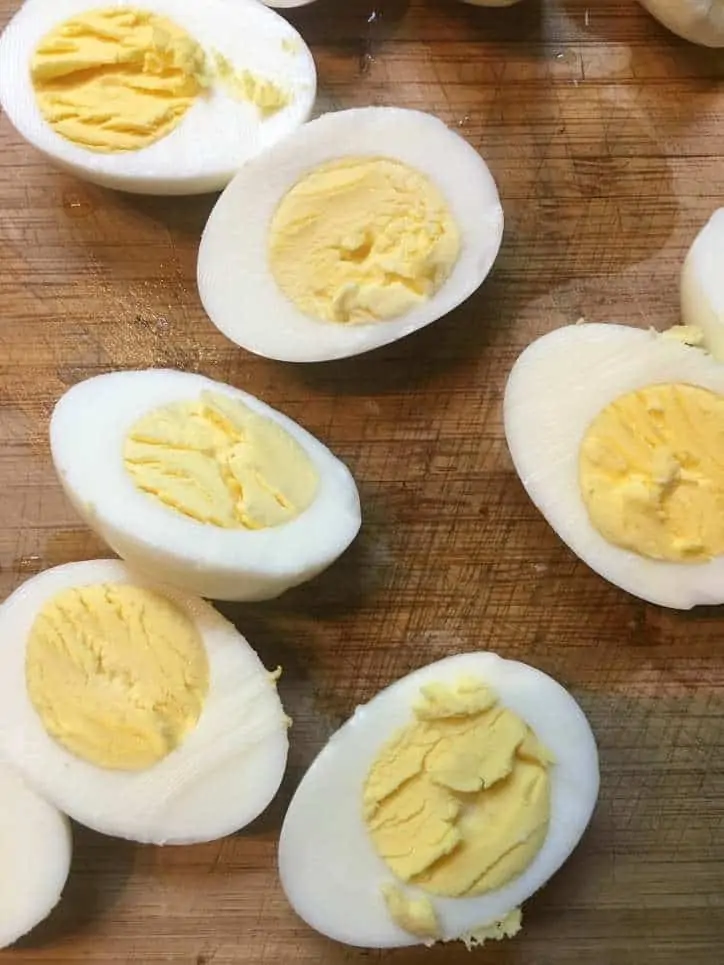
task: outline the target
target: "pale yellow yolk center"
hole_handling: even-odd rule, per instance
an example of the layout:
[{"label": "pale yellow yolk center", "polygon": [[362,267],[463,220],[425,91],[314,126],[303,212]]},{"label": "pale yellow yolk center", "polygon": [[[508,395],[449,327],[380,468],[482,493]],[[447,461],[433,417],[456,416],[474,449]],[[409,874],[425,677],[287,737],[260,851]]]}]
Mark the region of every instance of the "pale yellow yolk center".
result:
[{"label": "pale yellow yolk center", "polygon": [[258,77],[245,69],[238,70],[220,53],[207,57],[201,45],[173,21],[150,12],[126,7],[91,10],[54,28],[37,46],[31,64],[31,77],[38,106],[45,120],[58,134],[86,149],[107,153],[139,150],[165,137],[177,127],[199,95],[217,81],[231,96],[255,104],[263,117],[270,116],[289,104],[289,96],[270,80]]},{"label": "pale yellow yolk center", "polygon": [[47,732],[71,753],[99,767],[122,770],[140,770],[152,766],[173,751],[198,722],[209,687],[209,669],[204,645],[192,620],[170,600],[147,589],[124,584],[87,586],[63,591],[45,603],[31,628],[26,651],[26,678],[29,697]]},{"label": "pale yellow yolk center", "polygon": [[319,167],[299,181],[282,200],[271,222],[269,236],[269,259],[272,273],[281,291],[306,315],[319,320],[346,323],[362,323],[401,317],[434,295],[448,278],[459,256],[460,233],[441,193],[424,174],[396,160],[360,157],[335,161]]},{"label": "pale yellow yolk center", "polygon": [[86,148],[103,152],[129,151],[144,147],[167,135],[177,126],[205,85],[205,57],[202,49],[186,32],[170,20],[146,11],[123,8],[109,8],[88,12],[55,28],[39,44],[32,59],[31,76],[38,105],[45,119],[58,134]]},{"label": "pale yellow yolk center", "polygon": [[724,398],[704,388],[682,384],[661,384],[645,387],[616,399],[594,419],[583,438],[579,459],[580,489],[592,523],[606,541],[654,560],[699,563],[724,553]]},{"label": "pale yellow yolk center", "polygon": [[294,519],[310,505],[316,496],[319,480],[315,467],[303,448],[286,430],[270,419],[257,414],[240,402],[220,394],[204,393],[197,401],[174,403],[148,413],[131,427],[124,445],[125,467],[138,488],[166,505],[191,518],[223,528],[261,529],[281,525]]},{"label": "pale yellow yolk center", "polygon": [[[553,760],[521,718],[499,705],[496,696],[478,680],[463,680],[453,686],[433,684],[423,688],[421,700],[414,709],[416,719],[384,746],[371,768],[364,787],[364,819],[375,848],[397,878],[436,896],[455,897],[472,896],[500,888],[523,872],[537,854],[546,837],[550,815],[549,765]],[[387,890],[388,909],[393,913],[394,901],[405,913],[408,927],[410,923],[410,904],[400,906],[393,892]],[[418,930],[432,926],[428,907],[417,909]]]}]

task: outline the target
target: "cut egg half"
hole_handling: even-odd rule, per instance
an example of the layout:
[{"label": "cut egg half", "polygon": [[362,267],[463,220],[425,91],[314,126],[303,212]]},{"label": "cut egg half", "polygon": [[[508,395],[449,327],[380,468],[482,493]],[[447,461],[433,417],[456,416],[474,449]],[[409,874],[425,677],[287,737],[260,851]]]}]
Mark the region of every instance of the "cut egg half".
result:
[{"label": "cut egg half", "polygon": [[48,917],[59,901],[68,876],[72,854],[72,842],[69,822],[64,815],[29,788],[14,769],[0,762],[0,851],[2,858],[0,869],[0,948],[11,945]]},{"label": "cut egg half", "polygon": [[[575,700],[553,679],[531,667],[484,651],[448,657],[414,672],[392,684],[360,708],[329,740],[302,780],[289,807],[279,842],[279,867],[283,888],[294,910],[308,925],[334,940],[359,947],[382,948],[419,944],[424,941],[391,918],[382,890],[394,880],[386,861],[379,856],[363,817],[365,781],[381,749],[412,721],[414,707],[424,689],[453,687],[461,681],[479,682],[492,689],[502,707],[521,718],[551,755],[549,821],[541,847],[525,869],[504,886],[469,897],[440,897],[419,886],[397,881],[398,895],[404,902],[430,902],[437,922],[439,941],[464,939],[516,910],[557,871],[577,845],[590,820],[597,799],[599,780],[597,749],[589,724]],[[425,848],[428,839],[423,828],[415,841]],[[383,780],[394,775],[382,768]],[[441,729],[452,721],[440,721]]]},{"label": "cut egg half", "polygon": [[312,362],[353,356],[398,340],[437,320],[468,298],[485,280],[497,256],[503,234],[503,214],[493,176],[477,151],[436,117],[417,111],[386,107],[370,107],[327,114],[303,126],[294,135],[245,167],[220,197],[204,230],[198,258],[198,282],[201,299],[212,322],[232,341],[255,354],[285,361]]},{"label": "cut egg half", "polygon": [[196,374],[156,369],[104,374],[77,384],[58,400],[50,423],[51,456],[65,491],[81,517],[126,561],[147,575],[208,598],[241,601],[268,599],[310,579],[329,566],[353,541],[361,524],[359,494],[348,468],[319,441],[293,421],[247,393]]},{"label": "cut egg half", "polygon": [[719,361],[724,361],[724,208],[719,208],[711,217],[697,235],[689,250],[683,266],[681,280],[681,300],[682,320],[684,324],[700,329],[707,349]]},{"label": "cut egg half", "polygon": [[[99,185],[142,194],[192,194],[222,189],[244,163],[287,136],[309,118],[316,95],[316,73],[312,55],[298,33],[279,15],[254,0],[205,0],[201,5],[178,0],[118,0],[106,5],[85,0],[26,0],[7,26],[0,40],[0,104],[15,128],[33,146],[62,168]],[[138,30],[139,40],[134,48],[129,26],[117,19],[126,14],[161,18]],[[114,76],[114,63],[129,62],[139,75],[128,77],[129,67]],[[87,20],[98,12],[112,19],[110,23]],[[43,61],[36,65],[33,58],[42,43]]]},{"label": "cut egg half", "polygon": [[[275,680],[240,633],[208,603],[174,589],[145,581],[119,561],[100,560],[63,565],[46,571],[22,584],[0,607],[0,628],[4,642],[0,652],[0,751],[34,790],[79,823],[105,834],[153,844],[182,844],[216,839],[241,829],[259,815],[275,796],[286,767],[288,722],[276,690]],[[192,633],[199,650],[199,686],[195,684],[194,668],[181,651],[182,633]],[[184,709],[192,697],[195,701],[193,719],[185,720]],[[171,731],[179,725],[181,739],[169,744]]]},{"label": "cut egg half", "polygon": [[591,568],[613,584],[649,602],[680,609],[724,602],[724,556],[717,549],[723,509],[714,509],[724,497],[719,463],[724,399],[724,368],[706,353],[679,340],[679,329],[662,334],[615,324],[590,324],[568,326],[544,335],[524,350],[510,373],[504,399],[505,432],[514,467],[530,497],[559,537]]}]

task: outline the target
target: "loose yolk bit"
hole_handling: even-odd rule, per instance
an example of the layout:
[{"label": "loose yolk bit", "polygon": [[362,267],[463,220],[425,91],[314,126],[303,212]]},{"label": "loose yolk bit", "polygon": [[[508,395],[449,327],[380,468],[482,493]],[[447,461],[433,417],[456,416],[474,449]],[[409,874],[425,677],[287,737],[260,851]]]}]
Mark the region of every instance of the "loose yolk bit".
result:
[{"label": "loose yolk bit", "polygon": [[460,232],[439,190],[424,174],[394,159],[362,157],[334,161],[317,168],[300,180],[281,201],[272,220],[269,233],[269,263],[276,282],[283,293],[304,314],[314,319],[342,323],[366,323],[401,317],[433,296],[450,276],[460,253]]},{"label": "loose yolk bit", "polygon": [[663,383],[636,390],[613,401],[592,421],[583,439],[579,456],[579,486],[592,524],[608,542],[651,559],[685,563],[702,563],[724,552],[724,398],[699,386]]},{"label": "loose yolk bit", "polygon": [[220,394],[204,393],[199,400],[169,404],[145,415],[131,427],[124,445],[125,468],[138,488],[165,505],[192,519],[227,529],[261,529],[281,525],[294,519],[312,504],[320,481],[315,467],[304,450],[292,436],[271,419],[259,415],[240,402]]},{"label": "loose yolk bit", "polygon": [[171,753],[197,725],[209,688],[209,669],[205,647],[193,621],[171,600],[147,589],[125,584],[102,584],[64,590],[46,602],[35,619],[28,638],[26,654],[26,679],[29,697],[47,732],[71,753],[99,767],[121,770],[148,769]]},{"label": "loose yolk bit", "polygon": [[125,8],[110,8],[87,12],[54,28],[38,45],[31,63],[31,77],[38,105],[45,119],[58,134],[83,147],[100,152],[132,151],[150,145],[174,130],[207,84],[205,58],[202,48],[181,28],[172,21],[149,12]]},{"label": "loose yolk bit", "polygon": [[[414,709],[415,719],[383,747],[369,771],[364,787],[363,814],[374,847],[397,879],[433,895],[451,898],[475,896],[501,888],[528,868],[546,839],[550,816],[549,755],[526,724],[515,713],[499,705],[496,695],[479,681],[464,679],[454,685],[432,684],[422,689],[422,698]],[[401,927],[410,930],[410,908],[388,887],[386,897],[389,911]],[[419,908],[419,932],[430,929],[430,908]],[[395,908],[406,912],[395,918]]]}]

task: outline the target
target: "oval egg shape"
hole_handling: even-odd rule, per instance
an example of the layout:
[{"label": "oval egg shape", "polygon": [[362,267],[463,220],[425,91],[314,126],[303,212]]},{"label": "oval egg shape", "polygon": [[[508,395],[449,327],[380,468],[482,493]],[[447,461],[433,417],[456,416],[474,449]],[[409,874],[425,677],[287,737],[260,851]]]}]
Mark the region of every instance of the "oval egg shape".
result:
[{"label": "oval egg shape", "polygon": [[504,419],[506,438],[514,466],[529,496],[559,537],[592,569],[613,584],[649,602],[677,609],[724,602],[724,555],[705,562],[680,562],[646,557],[608,541],[592,524],[579,486],[579,456],[584,437],[593,420],[610,404],[627,394],[659,383],[700,387],[719,395],[724,394],[724,368],[704,352],[665,335],[616,324],[589,323],[564,327],[541,337],[523,351],[509,375],[504,402]]},{"label": "oval egg shape", "polygon": [[702,331],[707,349],[719,361],[724,360],[724,276],[722,272],[722,253],[724,249],[724,208],[719,208],[711,217],[697,235],[688,252],[683,266],[681,278],[681,307],[683,323],[698,328]]},{"label": "oval egg shape", "polygon": [[665,27],[673,33],[695,44],[716,48],[724,46],[724,5],[718,0],[702,3],[697,0],[640,0],[641,4]]},{"label": "oval egg shape", "polygon": [[[105,6],[84,0],[26,0],[0,37],[0,104],[15,128],[26,140],[58,166],[98,185],[136,193],[166,195],[194,194],[222,189],[244,163],[285,137],[308,119],[316,97],[316,71],[311,53],[298,33],[280,16],[254,0],[206,0],[200,5],[180,0],[118,0]],[[30,66],[39,43],[60,25],[98,11],[139,12],[168,19],[198,44],[205,63],[187,80],[200,88],[193,102],[170,132],[137,149],[94,149],[55,131],[40,110]],[[86,124],[86,136],[98,140],[120,137],[143,124],[135,114],[125,121],[110,119]],[[104,32],[101,27],[95,37],[89,29],[88,50],[80,49],[77,58],[110,58],[115,54],[95,53]],[[62,66],[51,63],[44,68],[53,86],[52,72],[81,70],[73,61]],[[64,112],[70,110],[60,98],[72,95],[54,92]],[[99,103],[94,117],[108,111],[107,104]],[[269,92],[278,94],[278,104],[269,100]],[[189,55],[181,48],[178,61]],[[163,104],[154,110],[163,117]],[[125,28],[117,29],[122,38]]]},{"label": "oval egg shape", "polygon": [[[154,369],[112,373],[91,378],[71,388],[57,403],[50,422],[51,456],[65,492],[80,515],[120,556],[142,572],[196,594],[218,600],[244,601],[270,599],[322,572],[351,544],[361,525],[359,494],[348,468],[321,443],[292,420],[243,391],[191,373]],[[282,483],[292,484],[302,462],[316,475],[316,489],[309,505],[285,522],[258,528],[217,525],[191,516],[172,505],[171,479],[155,483],[161,500],[140,489],[130,474],[123,450],[134,425],[157,410],[209,396],[241,406],[257,420],[265,420],[282,435],[283,452],[273,439],[277,465],[272,467]],[[143,459],[151,460],[164,448],[166,464],[158,469],[170,477],[188,473],[181,458],[189,440],[152,438]],[[250,460],[264,459],[264,437],[255,448],[250,445]],[[228,466],[211,467],[217,474],[228,472]]]},{"label": "oval egg shape", "polygon": [[[273,679],[242,635],[208,603],[172,588],[148,582],[115,559],[66,564],[46,571],[23,583],[0,607],[0,626],[5,642],[0,654],[0,751],[34,789],[71,818],[101,833],[151,844],[182,844],[212,840],[239,830],[260,814],[275,796],[285,771],[288,746],[286,718]],[[150,590],[187,618],[200,637],[208,665],[209,685],[201,716],[182,742],[156,763],[142,769],[128,770],[100,766],[71,752],[48,732],[29,694],[27,679],[28,641],[42,608],[64,591],[96,587],[124,586]],[[108,670],[111,708],[124,683],[125,672]],[[93,671],[104,672],[102,650]],[[160,641],[149,639],[152,648]]]},{"label": "oval egg shape", "polygon": [[3,858],[0,868],[0,892],[3,898],[0,908],[0,949],[10,945],[29,932],[48,916],[59,901],[69,873],[72,854],[72,840],[70,826],[67,818],[28,787],[15,770],[0,762],[0,848]]},{"label": "oval egg shape", "polygon": [[[433,323],[469,297],[485,280],[497,256],[503,234],[503,214],[493,176],[476,150],[434,116],[416,111],[381,106],[329,113],[305,125],[292,136],[243,169],[220,197],[204,230],[198,258],[198,283],[201,300],[212,322],[234,343],[253,353],[282,361],[311,362],[350,357],[390,343]],[[301,233],[328,208],[323,199],[315,208],[304,179],[336,166],[328,191],[333,204],[336,191],[350,187],[343,182],[345,164],[357,165],[360,184],[355,217],[371,220],[358,234],[349,227],[345,209],[337,213],[328,247],[320,252],[331,272],[351,272],[351,282],[338,281],[336,295],[327,293],[334,306],[359,296],[364,282],[353,280],[368,271],[371,300],[394,292],[409,301],[402,314],[371,321],[338,322],[311,316],[282,291],[270,264],[270,233],[284,202],[296,191],[299,203],[313,209],[299,214],[290,229]],[[449,274],[429,296],[420,291],[415,276],[404,277],[406,257],[415,255],[419,237],[425,233],[425,214],[405,233],[403,219],[417,208],[416,188],[405,201],[394,193],[406,188],[406,180],[423,182],[448,214],[459,241],[457,257],[448,261]],[[379,163],[398,170],[399,181],[378,208],[365,209],[364,166]],[[401,250],[395,254],[386,231],[396,216],[401,236],[396,241]],[[343,237],[346,229],[356,236]]]},{"label": "oval egg shape", "polygon": [[[309,926],[337,941],[360,947],[381,948],[418,944],[422,941],[399,927],[389,916],[379,889],[391,873],[374,848],[362,818],[363,782],[381,746],[410,721],[413,705],[423,686],[433,684],[451,685],[462,678],[477,678],[495,690],[501,705],[519,715],[556,759],[551,768],[550,822],[543,845],[525,871],[506,886],[475,897],[433,898],[443,941],[457,940],[503,917],[522,904],[558,870],[576,846],[590,820],[597,799],[599,780],[597,748],[589,724],[575,700],[556,682],[535,668],[486,652],[475,652],[448,657],[414,672],[390,685],[363,706],[332,736],[304,776],[289,806],[279,842],[279,867],[283,889],[296,912]],[[411,898],[422,893],[416,888],[408,887]]]}]

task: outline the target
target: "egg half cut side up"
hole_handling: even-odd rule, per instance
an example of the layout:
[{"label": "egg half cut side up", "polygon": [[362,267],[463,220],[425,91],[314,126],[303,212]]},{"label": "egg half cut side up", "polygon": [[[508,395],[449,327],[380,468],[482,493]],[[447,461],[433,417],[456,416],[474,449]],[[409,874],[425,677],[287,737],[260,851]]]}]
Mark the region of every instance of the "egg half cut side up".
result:
[{"label": "egg half cut side up", "polygon": [[[495,924],[512,920],[511,934],[520,924],[520,906],[558,870],[576,846],[591,818],[599,788],[598,754],[592,732],[578,704],[558,683],[534,668],[483,651],[450,657],[411,673],[379,693],[334,734],[307,771],[289,807],[279,842],[279,867],[283,888],[295,912],[311,927],[334,940],[359,947],[384,948],[462,939],[472,944],[504,934]],[[527,833],[508,821],[513,810],[525,824],[529,797],[539,805],[541,819],[531,835],[536,838],[520,867],[515,865]],[[429,867],[413,866],[419,857],[442,840],[446,853],[441,860],[431,853]],[[510,837],[510,852],[497,861],[493,852],[504,834]],[[548,773],[544,785],[532,762],[539,755]],[[368,822],[370,800],[383,806]],[[509,756],[517,748],[523,758],[514,765]],[[496,870],[508,863],[502,884]],[[423,771],[433,778],[424,789]]]},{"label": "egg half cut side up", "polygon": [[580,324],[559,329],[538,339],[523,352],[512,369],[505,392],[504,419],[507,442],[517,472],[532,500],[561,539],[591,568],[613,584],[649,602],[680,609],[724,602],[724,480],[720,469],[723,453],[719,453],[724,415],[724,368],[702,350],[680,342],[677,328],[661,334],[614,324]]},{"label": "egg half cut side up", "polygon": [[261,813],[276,794],[286,767],[288,722],[277,693],[274,674],[267,671],[250,645],[228,621],[201,599],[144,580],[119,561],[99,560],[64,565],[44,572],[21,585],[0,607],[0,627],[5,643],[0,653],[0,751],[36,791],[73,819],[101,833],[151,844],[182,844],[216,839],[241,829]]},{"label": "egg half cut side up", "polygon": [[59,901],[68,876],[72,854],[72,841],[68,819],[28,787],[15,770],[0,761],[0,851],[2,858],[0,869],[0,949],[10,945],[29,932],[48,916]]},{"label": "egg half cut side up", "polygon": [[173,195],[194,194],[222,189],[244,163],[293,132],[309,118],[316,97],[316,72],[312,55],[299,34],[282,17],[254,0],[205,0],[201,5],[179,0],[118,0],[104,4],[85,0],[25,0],[0,37],[0,104],[18,133],[55,164],[81,178],[106,187],[144,194]]},{"label": "egg half cut side up", "polygon": [[434,116],[416,111],[381,106],[330,113],[309,123],[244,169],[217,201],[204,231],[198,258],[198,282],[201,299],[212,322],[233,342],[256,354],[284,361],[311,362],[350,357],[395,341],[439,319],[469,297],[485,280],[497,256],[503,234],[503,214],[493,176],[476,150]]},{"label": "egg half cut side up", "polygon": [[272,598],[322,572],[347,548],[359,531],[361,517],[358,491],[349,470],[330,450],[292,420],[245,392],[194,374],[157,369],[101,375],[73,386],[57,403],[51,419],[50,434],[53,463],[67,495],[80,515],[121,557],[146,574],[205,597],[222,600],[259,600]]}]

